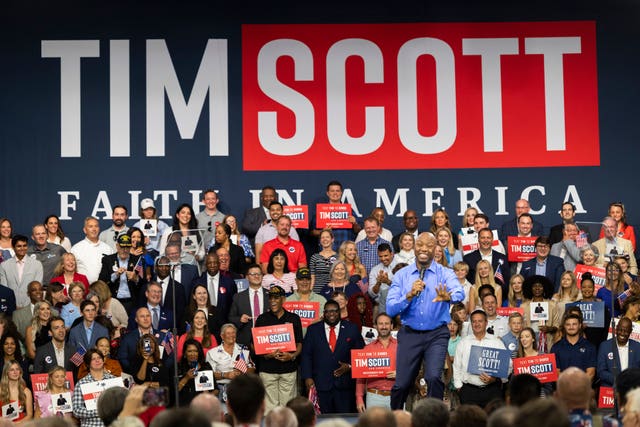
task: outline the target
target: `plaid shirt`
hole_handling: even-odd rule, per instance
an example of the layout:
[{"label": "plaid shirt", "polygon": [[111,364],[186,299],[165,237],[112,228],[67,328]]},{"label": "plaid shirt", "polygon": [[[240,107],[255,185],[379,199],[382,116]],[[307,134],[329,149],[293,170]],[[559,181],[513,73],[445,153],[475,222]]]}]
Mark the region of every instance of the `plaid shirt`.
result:
[{"label": "plaid shirt", "polygon": [[365,267],[368,275],[372,268],[380,262],[379,259],[377,249],[380,244],[385,243],[389,244],[391,246],[390,242],[387,241],[379,236],[373,244],[370,244],[368,238],[356,243],[357,252],[362,263]]},{"label": "plaid shirt", "polygon": [[[89,373],[77,383],[72,396],[73,414],[80,422],[80,427],[106,427],[98,415],[98,410],[88,410],[85,405],[82,394],[81,385],[95,381],[91,374]],[[114,376],[104,371],[103,379],[115,378]]]}]

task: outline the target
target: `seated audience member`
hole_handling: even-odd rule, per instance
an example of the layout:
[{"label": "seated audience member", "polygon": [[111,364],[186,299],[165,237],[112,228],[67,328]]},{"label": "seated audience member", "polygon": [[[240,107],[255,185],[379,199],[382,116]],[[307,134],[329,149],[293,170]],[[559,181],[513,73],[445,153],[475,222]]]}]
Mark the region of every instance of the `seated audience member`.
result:
[{"label": "seated audience member", "polygon": [[105,390],[100,394],[97,404],[98,414],[105,426],[110,426],[113,422],[117,420],[124,406],[127,397],[129,393],[129,389],[122,387],[112,387]]},{"label": "seated audience member", "polygon": [[72,328],[69,333],[69,343],[78,349],[81,347],[85,349],[89,349],[95,347],[98,338],[105,337],[109,337],[109,331],[102,325],[95,321],[97,314],[97,308],[94,302],[86,300],[81,303],[80,307],[83,319],[78,325]]},{"label": "seated audience member", "polygon": [[487,422],[487,415],[480,406],[469,404],[463,404],[450,414],[450,420],[448,426],[451,427],[485,427]]},{"label": "seated audience member", "polygon": [[[70,359],[76,351],[76,347],[66,342],[66,338],[67,334],[64,322],[60,317],[50,317],[48,330],[51,335],[51,340],[45,344],[37,347],[34,360],[33,367],[34,373],[47,373],[56,366],[61,366],[70,372],[75,368]],[[107,344],[110,342],[107,339]]]},{"label": "seated audience member", "polygon": [[550,427],[569,427],[572,425],[566,415],[566,411],[564,407],[553,399],[536,399],[526,404],[520,408],[520,412],[516,418],[515,425],[519,427],[537,427],[541,426]]},{"label": "seated audience member", "polygon": [[301,396],[297,396],[289,401],[286,406],[293,411],[296,416],[298,423],[298,427],[313,427],[316,423],[316,414],[313,405],[309,399],[305,397]]},{"label": "seated audience member", "polygon": [[264,419],[264,427],[297,427],[297,419],[295,413],[290,409],[286,407],[278,406],[268,411]]},{"label": "seated audience member", "polygon": [[233,417],[235,425],[244,424],[253,424],[257,425],[261,422],[265,409],[265,389],[259,377],[253,374],[248,374],[235,377],[227,387],[227,405],[229,412]]},{"label": "seated audience member", "polygon": [[[116,377],[122,376],[122,368],[118,360],[110,357],[111,350],[110,341],[108,337],[102,337],[97,340],[96,344],[96,348],[104,357],[104,367],[105,371]],[[88,370],[85,364],[81,364],[78,368],[78,380],[82,378],[88,374]]]},{"label": "seated audience member", "polygon": [[506,400],[507,404],[519,407],[522,406],[528,402],[540,398],[542,390],[542,386],[539,380],[535,376],[528,374],[521,374],[517,375],[513,375],[508,385],[508,389],[506,395]]},{"label": "seated audience member", "polygon": [[[2,375],[0,379],[0,406],[3,407],[3,418],[9,418],[14,423],[18,423],[27,421],[33,418],[33,396],[31,391],[28,387],[23,378],[24,373],[21,364],[14,360],[6,364],[2,370]],[[6,416],[4,408],[6,405],[10,405],[6,411]],[[16,413],[15,417],[11,416]]]},{"label": "seated audience member", "polygon": [[589,411],[592,393],[591,384],[593,378],[578,367],[568,367],[561,372],[558,378],[557,384],[556,399],[566,408],[571,426],[590,425],[602,425],[602,418],[597,423],[593,417],[602,417],[597,415],[592,415]]},{"label": "seated audience member", "polygon": [[57,413],[53,411],[52,399],[64,393],[71,392],[66,382],[67,382],[65,368],[60,366],[56,366],[48,371],[48,378],[45,391],[34,394],[34,408],[34,418],[40,418],[60,416],[73,423],[73,416],[71,412],[61,413]]},{"label": "seated audience member", "polygon": [[431,425],[436,426],[446,426],[449,424],[450,412],[442,400],[434,398],[426,398],[421,400],[413,407],[413,411],[411,413],[411,423],[414,427]]}]

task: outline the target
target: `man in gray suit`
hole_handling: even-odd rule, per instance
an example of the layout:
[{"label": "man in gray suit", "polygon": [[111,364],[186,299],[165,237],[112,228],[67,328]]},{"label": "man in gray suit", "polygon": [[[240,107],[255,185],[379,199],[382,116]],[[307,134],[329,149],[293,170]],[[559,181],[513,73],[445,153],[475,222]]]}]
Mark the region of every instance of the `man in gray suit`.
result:
[{"label": "man in gray suit", "polygon": [[43,275],[43,267],[39,260],[26,256],[28,248],[28,238],[23,235],[15,235],[12,239],[12,245],[16,256],[0,264],[0,284],[9,287],[14,291],[16,299],[16,305],[18,309],[29,305],[30,301],[27,290],[28,284],[34,281],[42,283]]},{"label": "man in gray suit", "polygon": [[268,291],[262,287],[262,279],[263,275],[260,266],[256,264],[251,264],[247,270],[247,277],[249,284],[249,289],[234,295],[229,315],[229,320],[238,328],[236,342],[241,345],[250,345],[252,341],[251,329],[254,325],[259,315],[269,311],[269,304]]},{"label": "man in gray suit", "polygon": [[563,225],[562,237],[561,241],[553,244],[551,248],[550,254],[562,258],[564,262],[565,271],[574,271],[577,264],[581,261],[580,254],[580,250],[575,243],[579,232],[577,225],[572,222],[568,222]]}]

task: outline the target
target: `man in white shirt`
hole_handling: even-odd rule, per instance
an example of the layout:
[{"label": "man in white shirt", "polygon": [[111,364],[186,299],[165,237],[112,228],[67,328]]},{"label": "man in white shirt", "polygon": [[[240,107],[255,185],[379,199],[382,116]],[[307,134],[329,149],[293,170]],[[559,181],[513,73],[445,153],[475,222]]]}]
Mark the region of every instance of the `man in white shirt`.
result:
[{"label": "man in white shirt", "polygon": [[459,342],[455,353],[453,370],[454,374],[454,386],[458,391],[460,398],[462,404],[476,404],[483,407],[490,401],[495,398],[501,398],[502,393],[501,389],[502,381],[506,382],[506,378],[502,379],[490,376],[485,373],[480,375],[468,373],[471,346],[476,346],[500,349],[506,349],[501,340],[486,332],[488,323],[487,314],[483,311],[478,309],[473,311],[470,316],[471,327],[473,333],[466,336]]},{"label": "man in white shirt", "polygon": [[106,255],[110,255],[114,253],[114,249],[105,243],[99,240],[98,236],[100,231],[98,219],[92,217],[86,217],[84,224],[83,231],[85,234],[85,239],[77,243],[71,248],[71,252],[75,255],[77,262],[77,266],[78,272],[87,276],[89,283],[98,280],[102,265],[102,257]]},{"label": "man in white shirt", "polygon": [[498,315],[496,310],[497,308],[497,300],[494,294],[486,294],[482,299],[482,307],[486,314],[488,323],[487,333],[495,336],[501,338],[509,332],[508,318]]}]

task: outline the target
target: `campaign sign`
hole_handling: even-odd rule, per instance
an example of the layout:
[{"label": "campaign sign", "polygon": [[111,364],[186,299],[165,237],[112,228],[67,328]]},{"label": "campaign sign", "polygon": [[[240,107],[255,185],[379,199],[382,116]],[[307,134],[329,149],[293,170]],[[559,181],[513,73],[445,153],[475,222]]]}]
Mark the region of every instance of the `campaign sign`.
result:
[{"label": "campaign sign", "polygon": [[205,391],[214,389],[214,375],[212,370],[205,370],[197,372],[197,376],[194,380],[195,386],[195,391]]},{"label": "campaign sign", "polygon": [[17,400],[2,406],[2,417],[6,419],[11,420],[18,418],[20,413],[22,410]]},{"label": "campaign sign", "polygon": [[184,252],[196,252],[198,248],[198,239],[197,241],[196,235],[188,235],[186,236],[181,236],[181,250]]},{"label": "campaign sign", "polygon": [[537,236],[526,237],[508,236],[507,241],[507,246],[508,262],[522,262],[530,260],[536,256],[535,247],[535,241]]},{"label": "campaign sign", "polygon": [[307,229],[309,228],[308,205],[290,205],[286,206],[283,206],[283,215],[287,215],[291,219],[293,227],[297,228]]},{"label": "campaign sign", "polygon": [[349,222],[349,218],[352,214],[351,204],[316,204],[316,228],[321,229],[327,228],[338,229],[351,229],[353,225]]},{"label": "campaign sign", "polygon": [[85,406],[89,410],[97,410],[97,402],[100,395],[104,390],[114,387],[124,387],[123,379],[119,377],[107,379],[95,381],[80,385]]},{"label": "campaign sign", "polygon": [[580,290],[581,288],[582,275],[587,272],[591,272],[595,287],[594,290],[594,296],[598,291],[599,289],[605,285],[605,268],[601,267],[592,266],[588,266],[581,264],[577,264],[574,271],[577,281],[577,286]]},{"label": "campaign sign", "polygon": [[386,378],[387,373],[396,370],[396,353],[388,350],[374,350],[365,348],[351,350],[352,378]]},{"label": "campaign sign", "polygon": [[605,310],[603,301],[596,301],[592,302],[577,302],[569,303],[565,304],[565,312],[568,307],[575,306],[579,307],[582,313],[583,317],[583,325],[591,327],[604,327],[604,314]]},{"label": "campaign sign", "polygon": [[496,313],[497,311],[498,316],[508,317],[511,313],[517,312],[521,314],[522,315],[524,315],[524,311],[523,308],[519,307],[498,307],[500,308],[496,308]]},{"label": "campaign sign", "polygon": [[296,343],[292,324],[286,323],[288,324],[259,327],[252,328],[253,341],[256,355],[259,355],[271,353],[277,350],[285,352],[294,351],[296,350]]},{"label": "campaign sign", "polygon": [[533,302],[533,300],[530,304],[530,313],[529,313],[531,321],[549,320],[549,306],[548,302]]},{"label": "campaign sign", "polygon": [[[36,393],[41,392],[45,392],[47,387],[48,378],[48,374],[44,373],[38,374],[32,374],[30,375],[32,386],[32,390]],[[74,389],[73,373],[71,371],[67,371],[65,377],[65,385],[72,393]]]},{"label": "campaign sign", "polygon": [[[474,233],[466,233],[461,236],[462,248],[463,254],[466,255],[471,252],[476,250],[479,248],[478,237],[478,233],[472,232]],[[496,250],[500,247],[500,243],[497,230],[492,230],[493,236],[492,249]],[[473,228],[470,229],[473,230]]]},{"label": "campaign sign", "polygon": [[317,320],[319,319],[319,302],[301,301],[287,301],[282,305],[285,309],[296,314],[300,317],[303,328],[306,328]]},{"label": "campaign sign", "polygon": [[148,237],[153,237],[157,236],[157,219],[145,219],[147,220],[142,220],[141,224],[140,224],[143,234]]},{"label": "campaign sign", "polygon": [[362,326],[361,333],[362,336],[365,343],[365,345],[367,345],[373,342],[377,339],[378,335],[378,333],[376,329],[371,327]]},{"label": "campaign sign", "polygon": [[598,408],[614,408],[614,392],[612,387],[607,387],[601,386],[599,391]]},{"label": "campaign sign", "polygon": [[509,365],[511,358],[511,351],[506,349],[502,349],[478,346],[474,346],[471,347],[469,355],[468,372],[477,375],[484,373],[491,376],[501,378],[507,378],[509,373]]},{"label": "campaign sign", "polygon": [[519,358],[515,358],[513,361],[513,371],[514,375],[525,374],[529,374],[535,376],[542,383],[553,382],[557,381],[558,373],[556,366],[556,361],[555,354],[551,353],[547,354],[541,354],[534,356]]},{"label": "campaign sign", "polygon": [[65,393],[51,394],[51,400],[53,411],[53,413],[67,413],[72,412],[72,401],[71,392],[67,392]]}]

